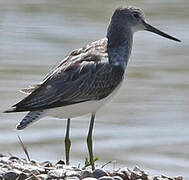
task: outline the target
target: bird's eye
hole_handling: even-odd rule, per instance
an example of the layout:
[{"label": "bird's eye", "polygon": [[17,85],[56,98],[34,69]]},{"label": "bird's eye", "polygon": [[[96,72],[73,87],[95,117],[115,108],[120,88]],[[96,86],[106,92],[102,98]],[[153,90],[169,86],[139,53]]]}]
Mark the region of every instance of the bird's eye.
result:
[{"label": "bird's eye", "polygon": [[140,17],[138,13],[134,13],[133,15],[135,18],[139,18]]}]

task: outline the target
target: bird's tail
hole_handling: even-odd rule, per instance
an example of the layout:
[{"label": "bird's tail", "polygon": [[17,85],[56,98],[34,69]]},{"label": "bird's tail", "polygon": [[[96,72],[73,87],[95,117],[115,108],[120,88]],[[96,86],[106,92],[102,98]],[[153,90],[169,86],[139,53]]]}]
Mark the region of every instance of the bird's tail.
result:
[{"label": "bird's tail", "polygon": [[17,112],[16,107],[12,107],[9,109],[4,111],[3,113],[8,113]]},{"label": "bird's tail", "polygon": [[37,121],[43,117],[46,116],[46,111],[44,110],[40,110],[42,111],[30,111],[17,126],[17,128],[16,126],[17,130],[21,130],[25,128],[33,123]]}]

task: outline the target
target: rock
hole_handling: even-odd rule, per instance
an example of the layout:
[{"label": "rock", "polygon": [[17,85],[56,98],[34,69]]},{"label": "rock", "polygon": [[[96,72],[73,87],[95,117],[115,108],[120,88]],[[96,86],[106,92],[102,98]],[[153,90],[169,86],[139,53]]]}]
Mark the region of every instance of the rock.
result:
[{"label": "rock", "polygon": [[116,171],[108,171],[108,172],[103,169],[97,169],[91,172],[90,168],[80,168],[80,167],[64,165],[64,161],[60,161],[55,165],[48,161],[41,163],[37,161],[31,161],[13,156],[12,157],[0,156],[0,180],[45,180],[49,179],[66,180],[118,180],[184,180],[183,177],[169,177],[164,175],[156,176],[150,176],[144,171],[137,167],[131,170],[127,168],[122,168]]},{"label": "rock", "polygon": [[124,173],[122,172],[113,172],[112,176],[113,174],[113,177],[119,177],[125,180],[126,179],[127,179]]},{"label": "rock", "polygon": [[88,170],[84,170],[86,171],[82,171],[81,176],[82,180],[84,178],[90,177],[94,177],[92,172]]},{"label": "rock", "polygon": [[34,164],[30,165],[32,164],[26,164],[22,167],[23,171],[23,172],[27,173],[31,172],[36,175],[39,175],[41,172],[41,174],[45,173],[45,169],[36,165],[32,165]]},{"label": "rock", "polygon": [[40,180],[44,180],[48,179],[48,175],[46,174],[41,174],[36,177],[40,179]]},{"label": "rock", "polygon": [[31,176],[26,179],[24,180],[36,180],[36,177],[35,176]]},{"label": "rock", "polygon": [[103,169],[95,169],[93,172],[93,176],[98,179],[101,177],[105,176],[109,176],[109,174]]},{"label": "rock", "polygon": [[36,175],[36,176],[40,174],[40,172],[36,169],[34,169],[30,171],[31,174]]},{"label": "rock", "polygon": [[79,180],[81,179],[75,176],[72,177],[66,177],[65,180]]},{"label": "rock", "polygon": [[114,180],[123,180],[123,178],[119,176],[113,176]]},{"label": "rock", "polygon": [[102,176],[104,177],[100,177],[99,180],[114,180],[114,178],[109,176]]},{"label": "rock", "polygon": [[41,162],[41,166],[46,167],[52,167],[53,166],[51,162],[50,161],[46,161],[42,163]]},{"label": "rock", "polygon": [[4,168],[4,167],[0,169],[0,174],[3,174],[7,172],[8,170],[8,168]]},{"label": "rock", "polygon": [[65,162],[63,160],[59,160],[56,164],[57,166],[57,164],[64,165],[65,165]]},{"label": "rock", "polygon": [[74,177],[72,178],[76,177],[80,179],[81,179],[81,175],[79,173],[81,172],[70,170],[72,171],[67,170],[69,171],[66,171],[66,177],[71,177],[69,178]]},{"label": "rock", "polygon": [[1,157],[0,159],[0,163],[7,164],[10,162],[9,157]]},{"label": "rock", "polygon": [[77,177],[79,179],[81,179],[81,175],[79,174],[72,174],[66,177],[70,178],[74,177],[72,178]]},{"label": "rock", "polygon": [[14,180],[19,176],[16,172],[12,171],[9,171],[5,173],[3,177],[5,180]]},{"label": "rock", "polygon": [[12,170],[17,174],[19,175],[23,172],[17,169]]},{"label": "rock", "polygon": [[0,173],[0,180],[4,180],[3,177],[2,173],[1,175]]},{"label": "rock", "polygon": [[64,177],[63,178],[66,176],[66,172],[65,169],[56,169],[54,170],[50,170],[48,173],[48,175],[51,177],[60,178]]},{"label": "rock", "polygon": [[91,177],[87,177],[83,179],[81,180],[97,180],[97,178]]},{"label": "rock", "polygon": [[11,160],[18,160],[16,161],[21,160],[19,158],[15,156],[12,156],[8,159]]},{"label": "rock", "polygon": [[118,171],[118,172],[121,176],[122,173],[124,175],[120,177],[124,178],[123,177],[125,178],[123,179],[131,179],[131,173],[129,169],[127,168],[123,168]]},{"label": "rock", "polygon": [[177,176],[179,177],[174,177],[175,180],[181,180],[185,179],[181,176]]},{"label": "rock", "polygon": [[17,179],[18,180],[24,180],[28,177],[25,173],[21,173]]}]

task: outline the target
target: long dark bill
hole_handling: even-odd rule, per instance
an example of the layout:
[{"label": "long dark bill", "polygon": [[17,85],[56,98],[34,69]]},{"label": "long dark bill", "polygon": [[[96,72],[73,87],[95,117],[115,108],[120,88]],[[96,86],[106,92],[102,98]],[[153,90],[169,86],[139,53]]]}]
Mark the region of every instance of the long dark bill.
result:
[{"label": "long dark bill", "polygon": [[155,33],[166,38],[179,42],[180,42],[182,41],[178,39],[163,32],[150,25],[145,22],[143,22],[145,27],[147,28],[145,30]]}]

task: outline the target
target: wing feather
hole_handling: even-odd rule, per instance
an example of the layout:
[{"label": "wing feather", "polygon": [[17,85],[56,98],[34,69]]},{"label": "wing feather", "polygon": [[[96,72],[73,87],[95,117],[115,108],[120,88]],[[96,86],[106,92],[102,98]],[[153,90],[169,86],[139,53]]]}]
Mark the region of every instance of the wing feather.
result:
[{"label": "wing feather", "polygon": [[42,84],[33,89],[33,92],[26,97],[21,101],[13,106],[12,110],[10,112],[28,111],[32,111],[45,109],[52,108],[69,105],[82,102],[93,100],[98,100],[103,98],[109,95],[117,86],[122,80],[124,71],[119,67],[112,67],[108,62],[108,56],[106,50],[106,40],[97,41],[91,45],[73,52],[62,62],[51,72],[48,74]]}]

